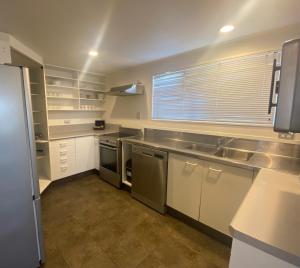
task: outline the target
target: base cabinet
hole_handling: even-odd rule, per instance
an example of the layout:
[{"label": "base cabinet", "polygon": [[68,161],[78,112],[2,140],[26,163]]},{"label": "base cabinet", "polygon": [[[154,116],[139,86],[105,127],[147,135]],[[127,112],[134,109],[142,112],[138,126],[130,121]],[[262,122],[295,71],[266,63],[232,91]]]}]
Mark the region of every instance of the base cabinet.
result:
[{"label": "base cabinet", "polygon": [[78,173],[93,169],[94,169],[95,165],[95,157],[94,153],[95,149],[94,142],[94,136],[88,136],[84,137],[80,137],[75,139],[76,147],[76,173]]},{"label": "base cabinet", "polygon": [[49,146],[50,152],[51,174],[51,180],[55,180],[72,175],[76,173],[76,160],[75,155],[76,151],[75,146],[75,139],[62,139],[64,140],[60,140],[52,141],[50,143],[50,148]]},{"label": "base cabinet", "polygon": [[84,137],[81,137],[69,139],[64,139],[52,141],[50,143],[50,150],[51,172],[51,179],[55,180],[93,169],[96,167],[95,161],[99,162],[100,161],[95,159],[96,155],[95,151],[99,149],[95,145],[95,140],[94,136],[88,136]]},{"label": "base cabinet", "polygon": [[200,219],[199,218],[200,199],[202,179],[204,171],[203,161],[191,158],[186,157],[178,154],[169,154],[168,171],[167,198],[167,205],[188,216],[196,220]]},{"label": "base cabinet", "polygon": [[186,215],[207,225],[225,234],[230,235],[229,230],[230,223],[246,194],[251,186],[253,178],[253,171],[241,168],[209,161],[206,161],[178,154],[169,154],[168,171],[167,200],[167,205]]},{"label": "base cabinet", "polygon": [[233,238],[229,268],[241,268],[239,267],[248,268],[254,268],[252,267],[259,268],[295,268],[300,267],[281,259],[262,250],[235,238]]},{"label": "base cabinet", "polygon": [[201,197],[200,216],[199,221],[225,234],[230,235],[229,228],[230,223],[249,189],[251,187],[253,175],[253,171],[227,165],[220,164],[212,162],[207,162],[207,168],[205,176],[203,180]]}]

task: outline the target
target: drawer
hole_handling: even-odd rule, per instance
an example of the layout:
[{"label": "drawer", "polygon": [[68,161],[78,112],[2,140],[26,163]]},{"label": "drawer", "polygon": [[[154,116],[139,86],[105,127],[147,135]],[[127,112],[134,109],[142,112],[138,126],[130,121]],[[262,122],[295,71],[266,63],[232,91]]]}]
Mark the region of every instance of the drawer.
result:
[{"label": "drawer", "polygon": [[76,173],[75,168],[75,139],[64,139],[66,140],[62,140],[52,141],[50,143],[50,150],[51,172],[51,176],[54,180],[58,179],[75,174]]}]

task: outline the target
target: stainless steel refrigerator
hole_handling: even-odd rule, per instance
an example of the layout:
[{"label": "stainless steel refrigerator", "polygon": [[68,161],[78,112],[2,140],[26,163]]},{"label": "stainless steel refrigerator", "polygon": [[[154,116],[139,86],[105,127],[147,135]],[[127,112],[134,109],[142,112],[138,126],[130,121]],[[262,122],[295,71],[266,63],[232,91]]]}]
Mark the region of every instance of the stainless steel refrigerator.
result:
[{"label": "stainless steel refrigerator", "polygon": [[28,69],[20,67],[5,65],[0,65],[0,267],[19,268],[30,268],[39,267],[44,257],[41,224],[40,199],[38,179],[36,167],[36,155],[30,93]]}]

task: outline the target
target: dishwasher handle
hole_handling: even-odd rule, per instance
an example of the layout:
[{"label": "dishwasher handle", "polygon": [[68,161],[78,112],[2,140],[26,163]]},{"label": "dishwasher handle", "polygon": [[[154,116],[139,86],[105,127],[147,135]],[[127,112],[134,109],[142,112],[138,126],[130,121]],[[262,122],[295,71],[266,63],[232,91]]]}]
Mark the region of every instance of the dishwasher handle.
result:
[{"label": "dishwasher handle", "polygon": [[163,160],[167,158],[167,153],[159,150],[154,149],[150,149],[146,147],[140,146],[133,146],[133,153],[134,153],[141,156],[145,156],[151,158],[157,158]]},{"label": "dishwasher handle", "polygon": [[144,152],[143,150],[142,155],[150,157],[153,157],[153,155],[147,152]]}]

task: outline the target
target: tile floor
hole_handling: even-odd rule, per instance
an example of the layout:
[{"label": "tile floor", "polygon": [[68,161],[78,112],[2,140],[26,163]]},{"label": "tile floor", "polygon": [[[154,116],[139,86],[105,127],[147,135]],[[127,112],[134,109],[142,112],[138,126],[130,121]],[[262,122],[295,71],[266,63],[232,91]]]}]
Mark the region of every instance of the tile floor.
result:
[{"label": "tile floor", "polygon": [[46,262],[42,268],[57,268],[61,267],[74,268],[81,267],[102,268],[153,267],[157,268],[172,267],[228,267],[230,252],[229,248],[168,215],[161,215],[133,199],[128,192],[119,190],[100,180],[97,175],[91,175],[63,183],[54,183],[42,194],[42,215],[46,256]]}]

